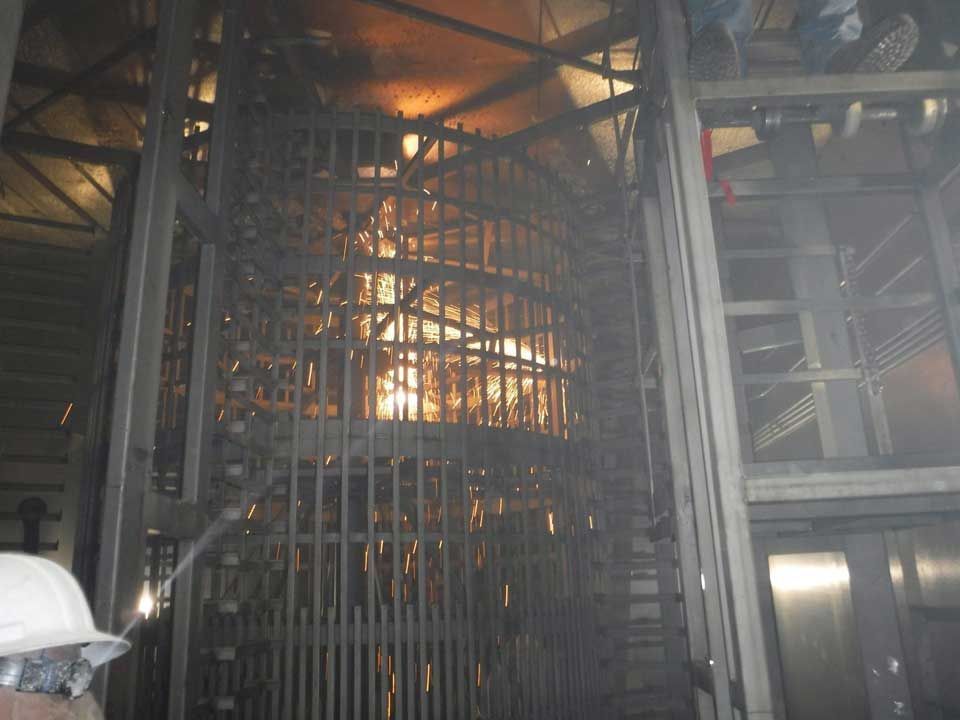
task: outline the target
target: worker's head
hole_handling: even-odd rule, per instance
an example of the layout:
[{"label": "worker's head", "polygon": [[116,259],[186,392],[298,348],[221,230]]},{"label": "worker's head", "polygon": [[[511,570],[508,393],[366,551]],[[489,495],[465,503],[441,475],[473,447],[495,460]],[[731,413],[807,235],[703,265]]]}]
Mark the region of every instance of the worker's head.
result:
[{"label": "worker's head", "polygon": [[[56,563],[34,556],[0,552],[0,692],[15,692],[35,695],[38,701],[50,695],[73,699],[81,697],[89,687],[95,668],[127,651],[131,645],[126,640],[98,631],[82,589],[72,575]],[[25,695],[20,697],[20,702],[29,702]]]}]

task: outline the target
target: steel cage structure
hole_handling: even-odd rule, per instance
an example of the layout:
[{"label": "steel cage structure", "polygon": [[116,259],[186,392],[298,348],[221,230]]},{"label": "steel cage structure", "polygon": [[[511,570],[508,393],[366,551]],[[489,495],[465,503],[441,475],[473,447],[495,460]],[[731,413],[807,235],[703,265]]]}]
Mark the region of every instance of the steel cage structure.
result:
[{"label": "steel cage structure", "polygon": [[[222,387],[216,399],[222,464],[212,486],[214,507],[230,524],[213,553],[206,620],[213,655],[203,695],[218,708],[249,716],[460,717],[479,711],[500,717],[577,716],[593,692],[585,562],[595,519],[588,468],[584,317],[573,265],[578,245],[557,183],[527,161],[498,152],[495,142],[422,121],[357,113],[274,113],[256,102],[241,110],[229,270],[224,288]],[[276,686],[245,694],[248,673],[264,673]]]}]

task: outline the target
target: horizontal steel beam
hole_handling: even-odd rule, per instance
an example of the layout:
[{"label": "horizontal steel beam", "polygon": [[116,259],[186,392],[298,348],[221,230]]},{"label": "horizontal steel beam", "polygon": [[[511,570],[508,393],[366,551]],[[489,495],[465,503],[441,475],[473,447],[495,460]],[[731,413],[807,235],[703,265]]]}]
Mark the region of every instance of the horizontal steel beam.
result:
[{"label": "horizontal steel beam", "polygon": [[724,310],[727,317],[737,317],[792,314],[805,312],[858,311],[862,312],[895,309],[905,309],[931,306],[937,301],[933,293],[912,293],[866,297],[852,297],[839,300],[825,300],[814,298],[782,300],[733,301],[724,303]]},{"label": "horizontal steel beam", "polygon": [[[824,176],[805,178],[777,178],[731,179],[724,182],[738,199],[761,199],[800,195],[886,194],[904,194],[914,192],[920,180],[908,174],[856,176]],[[712,182],[709,187],[711,197],[723,198],[727,195],[721,182]]]},{"label": "horizontal steel beam", "polygon": [[[619,12],[612,18],[604,18],[596,22],[545,43],[546,47],[580,56],[604,50],[610,44],[624,41],[637,36],[637,16],[630,9]],[[501,100],[511,97],[544,81],[555,73],[555,67],[542,68],[540,63],[532,62],[524,69],[468,97],[441,108],[428,118],[435,120],[461,115],[479,108],[488,107]]]},{"label": "horizontal steel beam", "polygon": [[841,518],[872,518],[882,522],[891,522],[891,516],[918,517],[943,513],[954,513],[960,511],[960,495],[934,495],[838,499],[804,502],[776,503],[758,503],[750,506],[751,522],[775,523],[788,521],[833,520]]},{"label": "horizontal steel beam", "polygon": [[731,103],[767,107],[816,103],[841,103],[857,101],[897,100],[960,95],[960,71],[954,70],[925,71],[882,74],[808,75],[790,77],[759,77],[730,81],[692,82],[692,91],[701,109],[727,106]]},{"label": "horizontal steel beam", "polygon": [[783,383],[802,383],[859,380],[863,379],[863,371],[852,369],[836,369],[802,370],[791,372],[751,373],[734,376],[735,385],[765,385]]},{"label": "horizontal steel beam", "polygon": [[[640,105],[644,94],[638,89],[634,89],[586,106],[562,113],[548,120],[494,140],[494,146],[498,149],[509,149],[526,146],[544,137],[554,136],[567,130],[587,127],[628,111]],[[452,166],[456,165],[457,159],[455,156],[446,161]]]},{"label": "horizontal steel beam", "polygon": [[12,132],[4,133],[2,140],[2,146],[30,154],[98,165],[116,165],[129,168],[134,167],[139,160],[139,152],[132,150],[84,144],[64,139],[46,136],[34,133]]},{"label": "horizontal steel beam", "polygon": [[24,224],[53,229],[77,232],[94,233],[96,228],[92,225],[84,225],[47,219],[48,218],[17,215],[3,212],[0,212],[0,221],[10,222],[18,224]]},{"label": "horizontal steel beam", "polygon": [[475,25],[396,0],[356,0],[363,3],[417,20],[529,54],[557,64],[571,66],[607,78],[612,78],[639,85],[639,74],[631,71],[616,71],[604,65],[590,61],[574,55]]},{"label": "horizontal steel beam", "polygon": [[[72,87],[68,90],[67,94],[87,99],[108,102],[120,102],[145,107],[147,103],[149,88],[145,87],[98,82]],[[33,87],[54,90],[66,84],[72,76],[67,72],[42,66],[17,62],[14,69],[13,80],[17,84]],[[191,98],[187,98],[187,114],[191,119],[207,121],[212,121],[214,104]]]},{"label": "horizontal steel beam", "polygon": [[809,257],[836,256],[840,250],[835,246],[826,244],[795,247],[769,247],[720,250],[717,255],[721,261],[790,259],[790,258]]},{"label": "horizontal steel beam", "polygon": [[777,323],[764,324],[737,331],[737,342],[740,352],[746,354],[769,351],[798,345],[802,343],[801,331],[799,324],[796,320],[790,320]]},{"label": "horizontal steel beam", "polygon": [[960,466],[936,467],[855,470],[847,471],[749,475],[746,479],[747,500],[751,503],[772,503],[860,498],[922,495],[960,492]]},{"label": "horizontal steel beam", "polygon": [[[460,154],[445,158],[444,169],[449,172],[457,170],[462,163],[473,163],[481,161],[496,152],[509,152],[524,148],[545,137],[553,136],[571,129],[586,127],[626,112],[640,104],[644,94],[637,88],[589,105],[557,115],[550,119],[499,138],[494,138],[481,148],[467,150]],[[423,167],[424,179],[434,178],[439,169],[439,163]]]}]

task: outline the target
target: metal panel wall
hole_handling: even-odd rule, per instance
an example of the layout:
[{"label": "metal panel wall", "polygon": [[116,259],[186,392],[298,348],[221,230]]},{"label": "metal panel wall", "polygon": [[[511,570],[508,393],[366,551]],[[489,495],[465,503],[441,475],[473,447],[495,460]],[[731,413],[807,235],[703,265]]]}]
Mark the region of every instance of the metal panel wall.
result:
[{"label": "metal panel wall", "polygon": [[578,243],[567,218],[567,203],[555,182],[523,158],[503,155],[489,139],[419,121],[365,114],[276,114],[256,101],[240,109],[238,174],[223,329],[226,339],[217,417],[222,459],[211,502],[231,526],[218,542],[208,589],[206,700],[231,717],[339,718],[581,717],[597,698],[587,562],[595,520],[587,450],[586,337],[574,261]]}]

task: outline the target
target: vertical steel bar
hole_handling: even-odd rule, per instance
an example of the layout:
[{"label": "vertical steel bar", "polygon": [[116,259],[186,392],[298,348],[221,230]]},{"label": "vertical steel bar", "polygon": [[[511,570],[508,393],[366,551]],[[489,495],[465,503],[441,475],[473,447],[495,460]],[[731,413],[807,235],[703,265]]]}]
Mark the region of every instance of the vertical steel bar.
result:
[{"label": "vertical steel bar", "polygon": [[441,694],[437,686],[439,681],[442,687],[445,681],[438,680],[437,666],[440,655],[440,628],[439,609],[437,604],[433,604],[430,609],[431,645],[431,652],[427,668],[427,675],[424,681],[427,687],[427,692],[432,696],[430,717],[434,720],[443,720],[443,706]]},{"label": "vertical steel bar", "polygon": [[[333,720],[334,717],[338,683],[337,678],[337,640],[335,630],[335,618],[337,610],[335,606],[327,607],[326,628],[326,690],[325,694],[326,702],[325,720]],[[331,176],[331,183],[334,177]]]},{"label": "vertical steel bar", "polygon": [[[707,622],[706,597],[700,586],[719,587],[715,563],[710,561],[713,552],[710,533],[698,533],[698,505],[702,509],[705,503],[693,489],[690,453],[699,450],[698,435],[687,435],[684,408],[692,401],[681,396],[685,386],[692,392],[692,382],[683,383],[677,344],[683,336],[685,314],[679,305],[675,316],[672,303],[681,299],[672,297],[668,261],[664,248],[665,230],[660,221],[661,210],[654,197],[643,197],[642,202],[652,305],[654,309],[660,362],[660,380],[673,488],[677,545],[684,602],[687,642],[692,660],[707,661],[715,654],[721,665],[714,672],[714,696],[720,717],[730,717],[730,690],[725,671],[726,653],[722,651],[723,641],[718,598],[713,594],[710,604],[713,621]],[[712,705],[699,700],[695,704],[701,717],[711,718],[719,715]],[[672,282],[679,296],[678,283]],[[664,212],[665,219],[673,214]]]},{"label": "vertical steel bar", "polygon": [[[304,387],[304,333],[307,287],[307,261],[311,226],[313,165],[316,144],[315,133],[316,118],[312,107],[308,113],[307,152],[303,182],[303,203],[304,219],[302,225],[298,261],[299,266],[296,335],[294,390],[287,512],[287,547],[285,593],[285,621],[286,627],[284,664],[285,672],[283,712],[285,720],[293,718],[294,666],[294,638],[296,626],[296,578],[298,571],[298,550],[299,488],[303,391]],[[306,631],[305,622],[299,630]],[[300,640],[305,644],[305,637]]]},{"label": "vertical steel bar", "polygon": [[[467,344],[464,340],[461,344],[461,445],[460,449],[461,465],[461,511],[463,518],[463,540],[466,647],[466,664],[467,708],[462,709],[462,716],[474,713],[477,707],[476,696],[476,685],[472,679],[475,661],[473,585],[473,561],[469,514],[470,501],[469,452],[468,363]],[[463,124],[458,124],[456,152],[458,163],[459,181],[460,274],[461,326],[467,328],[467,230],[466,215],[467,193],[467,165],[464,160],[464,148],[462,138]],[[481,296],[478,331],[479,349],[485,349],[484,300]],[[480,246],[480,269],[483,270],[482,226],[478,226],[478,242]],[[480,365],[481,375],[484,375],[485,353],[481,356]],[[483,293],[483,286],[477,291]]]},{"label": "vertical steel bar", "polygon": [[414,613],[414,605],[405,605],[406,615],[406,686],[407,716],[412,720],[417,718],[415,702],[416,689],[416,673],[417,669],[415,655],[416,635]]},{"label": "vertical steel bar", "polygon": [[352,398],[353,315],[354,271],[356,264],[356,245],[355,241],[357,220],[359,144],[359,111],[354,111],[351,116],[350,204],[346,242],[345,292],[343,372],[341,456],[340,521],[340,600],[339,604],[341,659],[340,692],[340,720],[348,720],[349,694],[349,652],[351,644],[349,635],[350,617],[349,607],[350,563],[350,487]]},{"label": "vertical steel bar", "polygon": [[[406,707],[403,701],[405,690],[403,667],[405,662],[403,651],[404,632],[401,599],[401,553],[402,543],[400,527],[401,508],[400,491],[400,405],[395,398],[391,403],[392,421],[391,426],[392,448],[392,545],[393,574],[392,585],[395,640],[394,659],[394,671],[397,678],[395,704],[397,720],[403,720]],[[394,213],[395,247],[393,268],[394,282],[393,317],[393,339],[391,365],[395,387],[400,387],[400,346],[402,330],[400,308],[400,300],[403,288],[400,272],[400,262],[405,252],[402,230],[403,190],[400,180],[395,183],[396,192]],[[396,121],[396,142],[394,150],[396,158],[402,158],[402,141],[405,124],[402,115],[398,114]]]},{"label": "vertical steel bar", "polygon": [[[307,654],[308,638],[307,627],[308,609],[305,605],[299,608],[296,630],[298,656],[297,669],[297,693],[296,716],[299,720],[304,720],[306,716],[307,704],[306,691],[307,669]],[[237,662],[238,671],[241,665]]]},{"label": "vertical steel bar", "polygon": [[[328,372],[329,339],[331,330],[329,326],[330,313],[332,243],[332,222],[336,196],[336,173],[338,116],[335,109],[329,117],[329,152],[327,172],[328,178],[323,246],[323,261],[318,290],[322,294],[321,305],[321,315],[320,354],[317,373],[317,399],[318,407],[316,436],[317,458],[315,469],[313,559],[313,647],[312,720],[320,720],[320,697],[321,625],[322,613],[325,608],[330,612],[326,599],[324,584],[326,565],[324,557],[324,509],[326,478]],[[327,683],[329,692],[334,662],[334,639],[332,633],[328,633],[326,640]],[[332,713],[328,712],[326,717],[332,720]]]},{"label": "vertical steel bar", "polygon": [[[217,379],[217,359],[220,353],[220,336],[226,231],[223,197],[232,180],[234,121],[242,64],[242,10],[240,0],[228,0],[224,7],[222,37],[211,145],[205,199],[207,206],[220,220],[219,237],[206,239],[201,248],[197,275],[183,465],[182,500],[196,504],[206,503],[208,481],[211,473],[212,445],[209,441],[215,429],[215,399]],[[199,654],[199,631],[202,621],[202,573],[196,563],[189,563],[183,569],[174,587],[173,622],[168,704],[170,720],[186,719],[199,693],[195,663]],[[196,552],[198,540],[179,541],[178,557],[187,557]]]},{"label": "vertical steel bar", "polygon": [[[733,650],[730,646],[727,595],[725,591],[725,563],[720,551],[720,530],[715,521],[715,501],[712,489],[712,469],[709,463],[709,450],[702,408],[702,389],[697,383],[700,361],[692,328],[696,325],[688,294],[689,278],[684,272],[682,261],[685,251],[680,236],[680,212],[674,200],[680,197],[677,179],[664,161],[658,168],[666,258],[665,264],[674,305],[678,310],[674,317],[677,351],[684,374],[678,383],[682,402],[682,411],[688,436],[693,507],[697,519],[698,539],[702,537],[704,545],[699,558],[701,575],[700,579],[707,610],[707,627],[710,640],[710,654],[702,659],[712,670],[713,693],[719,718],[732,717],[732,678]],[[667,129],[661,135],[667,145],[666,154],[670,154],[674,144]]]},{"label": "vertical steel bar", "polygon": [[[425,475],[425,411],[424,352],[425,348],[423,307],[427,289],[424,285],[425,248],[424,243],[424,219],[425,209],[424,192],[423,153],[418,152],[416,156],[417,196],[416,201],[417,253],[416,266],[417,316],[416,361],[417,378],[416,453],[416,499],[417,533],[416,570],[418,626],[419,710],[421,719],[426,718],[428,713],[425,683],[425,671],[427,660],[427,638],[426,634],[427,614],[426,582],[425,493],[424,485]],[[419,116],[417,123],[418,144],[423,142],[423,117]]]},{"label": "vertical steel bar", "polygon": [[376,467],[377,391],[376,384],[378,341],[378,294],[380,238],[381,168],[381,144],[382,140],[381,115],[377,113],[374,119],[373,155],[374,167],[374,188],[370,231],[371,235],[371,291],[369,335],[367,339],[367,495],[367,542],[365,551],[367,579],[367,596],[366,601],[368,640],[368,697],[367,706],[370,717],[376,718],[377,697],[376,688],[375,646],[376,614],[375,582],[377,575],[376,562]]},{"label": "vertical steel bar", "polygon": [[[446,246],[446,165],[444,127],[438,129],[439,136],[437,147],[439,173],[437,177],[437,189],[438,263],[441,269],[441,278],[439,288],[439,335],[440,339],[439,358],[439,385],[440,405],[439,428],[440,450],[440,483],[441,543],[440,554],[443,588],[442,595],[444,634],[444,669],[442,674],[445,705],[440,706],[438,694],[436,704],[441,707],[440,716],[444,709],[448,716],[453,715],[453,666],[452,649],[450,548],[451,544],[448,501],[449,489],[448,454],[446,419],[447,393],[447,306],[446,277],[448,272]],[[461,324],[459,334],[461,346],[466,343],[465,324]],[[465,424],[461,428],[462,433],[467,433]],[[460,372],[467,371],[464,364]]]},{"label": "vertical steel bar", "polygon": [[364,720],[362,704],[362,631],[363,627],[362,614],[362,607],[358,604],[353,606],[353,637],[351,641],[353,648],[353,720]]},{"label": "vertical steel bar", "polygon": [[388,668],[390,655],[389,618],[387,605],[381,603],[380,608],[380,675],[381,695],[377,701],[378,710],[374,717],[384,720],[388,717],[392,694],[389,683]]}]

